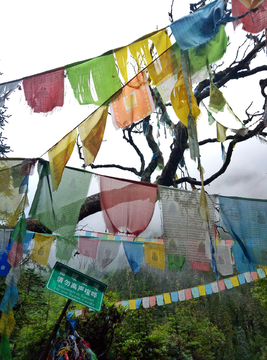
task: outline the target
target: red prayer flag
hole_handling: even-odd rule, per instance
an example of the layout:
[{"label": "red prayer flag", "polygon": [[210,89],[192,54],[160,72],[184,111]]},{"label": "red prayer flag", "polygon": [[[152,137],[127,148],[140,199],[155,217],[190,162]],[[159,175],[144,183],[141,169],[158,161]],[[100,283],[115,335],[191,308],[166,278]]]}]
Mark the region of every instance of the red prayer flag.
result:
[{"label": "red prayer flag", "polygon": [[57,70],[25,79],[23,81],[23,86],[26,100],[28,104],[33,110],[34,112],[39,113],[43,112],[44,113],[49,112],[59,105],[59,107],[63,106],[64,100],[64,68],[62,68]]},{"label": "red prayer flag", "polygon": [[85,238],[79,237],[78,250],[80,253],[80,254],[91,258],[96,259],[97,251],[99,243],[100,240],[98,239]]},{"label": "red prayer flag", "polygon": [[22,242],[18,243],[17,241],[14,241],[12,246],[8,254],[8,262],[13,268],[18,267],[21,260],[23,256],[23,246]]},{"label": "red prayer flag", "polygon": [[153,306],[157,305],[156,304],[156,296],[150,296],[149,299],[149,303],[150,307]]},{"label": "red prayer flag", "polygon": [[127,180],[123,180],[104,176],[100,176],[100,190],[101,207],[106,225],[109,231],[115,234],[121,232],[131,234],[137,236],[146,229],[153,215],[155,204],[157,197],[157,185]]},{"label": "red prayer flag", "polygon": [[[234,29],[235,28],[236,28],[238,24],[242,23],[243,25],[243,29],[247,32],[256,34],[262,31],[266,28],[267,28],[267,0],[266,0],[261,4],[259,5],[257,10],[252,12],[248,14],[244,17],[233,22]],[[246,13],[249,10],[238,0],[232,0],[232,13],[233,17],[237,17]]]}]

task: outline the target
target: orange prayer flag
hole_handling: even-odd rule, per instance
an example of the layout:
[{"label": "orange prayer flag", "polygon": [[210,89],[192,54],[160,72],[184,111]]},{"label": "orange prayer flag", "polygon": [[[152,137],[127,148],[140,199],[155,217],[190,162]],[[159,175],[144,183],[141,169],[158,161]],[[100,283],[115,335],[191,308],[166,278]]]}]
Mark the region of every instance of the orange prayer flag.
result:
[{"label": "orange prayer flag", "polygon": [[48,151],[49,159],[51,174],[53,189],[54,192],[58,187],[61,181],[62,175],[65,167],[73,151],[75,144],[77,136],[77,129],[75,129],[69,133],[63,138],[52,148]]},{"label": "orange prayer flag", "polygon": [[86,166],[92,163],[97,155],[102,141],[105,129],[108,112],[108,106],[104,105],[97,110],[94,114],[90,116],[80,125],[78,127],[79,134],[82,142],[82,149],[84,157],[84,161]]},{"label": "orange prayer flag", "polygon": [[150,90],[145,80],[143,73],[140,73],[123,88],[121,94],[112,102],[111,106],[111,110],[112,118],[117,127],[121,128],[125,128],[135,122],[143,119],[149,115],[154,111],[154,104]]}]

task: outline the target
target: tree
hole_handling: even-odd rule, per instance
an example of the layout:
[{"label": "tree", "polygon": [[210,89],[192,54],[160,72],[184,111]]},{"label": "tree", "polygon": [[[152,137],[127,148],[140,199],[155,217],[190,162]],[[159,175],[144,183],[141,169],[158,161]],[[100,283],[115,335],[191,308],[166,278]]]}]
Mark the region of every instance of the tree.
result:
[{"label": "tree", "polygon": [[[1,128],[0,137],[0,157],[6,157],[6,153],[7,154],[12,151],[11,150],[9,146],[5,143],[6,138],[4,137],[3,136],[3,132],[5,124],[9,121],[6,120],[11,116],[6,114],[7,108],[4,104],[6,99],[8,95],[8,93],[3,94],[5,95],[0,96],[0,130]],[[1,76],[1,72],[0,74]]]},{"label": "tree", "polygon": [[[188,174],[177,179],[176,172],[183,162],[185,150],[189,148],[188,137],[188,131],[185,125],[180,121],[174,124],[166,114],[170,103],[164,104],[156,89],[152,87],[152,94],[157,105],[156,110],[157,114],[165,118],[165,123],[173,128],[173,140],[168,159],[164,161],[160,147],[155,139],[151,116],[147,117],[141,121],[130,126],[122,130],[122,137],[138,156],[140,161],[140,169],[129,165],[128,167],[118,164],[91,164],[91,169],[118,169],[135,174],[141,181],[148,182],[152,182],[152,176],[155,176],[155,170],[160,165],[162,169],[159,175],[156,179],[156,183],[160,185],[177,187],[180,184],[189,184],[193,187],[202,185],[201,178],[197,179],[192,177]],[[252,84],[256,74],[263,74],[267,71],[266,58],[262,56],[259,63],[258,59],[266,49],[266,31],[258,35],[247,34],[244,43],[241,43],[229,64],[219,63],[211,65],[211,77],[214,85],[219,89],[230,84],[235,80],[249,78]],[[233,133],[227,136],[226,140],[228,147],[225,153],[225,160],[220,169],[216,171],[208,178],[204,180],[203,185],[208,185],[223,174],[227,169],[231,161],[235,145],[256,137],[264,141],[267,134],[265,131],[267,116],[267,97],[266,93],[267,79],[263,76],[258,85],[254,84],[253,86],[259,86],[262,97],[262,108],[253,113],[248,112],[254,99],[250,104],[244,104],[244,117],[242,121],[242,126],[247,126],[245,134]],[[95,194],[87,198],[81,209],[79,221],[80,220],[101,210],[99,194]],[[198,105],[205,99],[209,97],[209,92],[210,80],[206,79],[196,85],[195,92]],[[146,165],[144,153],[137,144],[139,144],[143,133],[143,129],[146,129],[144,138],[148,149],[152,152],[152,160]],[[207,138],[199,142],[199,147],[202,148],[208,144],[218,143],[217,138]],[[207,2],[205,0],[198,3],[190,5],[190,10],[195,11]],[[30,221],[28,221],[28,227],[37,231],[39,228]],[[199,157],[196,166],[200,169]],[[80,145],[77,146],[80,153]],[[185,167],[184,174],[188,169]],[[229,49],[232,44],[228,44]]]}]

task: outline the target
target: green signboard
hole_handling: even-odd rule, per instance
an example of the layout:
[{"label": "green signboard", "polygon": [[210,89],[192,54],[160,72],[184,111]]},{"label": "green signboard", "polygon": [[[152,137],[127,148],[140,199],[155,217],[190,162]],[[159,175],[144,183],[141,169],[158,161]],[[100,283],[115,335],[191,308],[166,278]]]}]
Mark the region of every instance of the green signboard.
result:
[{"label": "green signboard", "polygon": [[50,275],[45,288],[53,292],[72,300],[88,307],[92,310],[100,312],[104,294],[106,290],[107,285],[82,273],[63,264],[57,261]]}]

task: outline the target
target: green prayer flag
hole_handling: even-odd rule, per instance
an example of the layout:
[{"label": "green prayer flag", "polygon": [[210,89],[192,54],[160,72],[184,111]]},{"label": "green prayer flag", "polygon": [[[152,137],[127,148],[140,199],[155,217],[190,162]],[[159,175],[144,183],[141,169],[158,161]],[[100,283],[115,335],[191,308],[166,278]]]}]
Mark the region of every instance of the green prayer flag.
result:
[{"label": "green prayer flag", "polygon": [[67,262],[71,259],[73,252],[73,250],[77,249],[78,245],[78,238],[74,237],[70,238],[65,238],[57,237],[56,246],[56,257],[58,260],[67,261]]},{"label": "green prayer flag", "polygon": [[17,223],[12,233],[12,239],[18,243],[22,243],[22,242],[26,235],[26,220],[24,212],[23,212],[21,217]]},{"label": "green prayer flag", "polygon": [[84,170],[65,167],[60,185],[56,191],[52,192],[52,182],[49,164],[49,162],[40,159],[38,165],[40,178],[30,212],[30,217],[38,220],[50,230],[60,235],[69,239],[74,235],[80,212],[81,207],[85,200],[88,192],[92,174]]},{"label": "green prayer flag", "polygon": [[75,97],[81,105],[90,104],[102,105],[104,103],[121,88],[121,84],[116,67],[113,53],[104,55],[76,64],[66,66],[67,75],[74,93]]},{"label": "green prayer flag", "polygon": [[195,161],[199,156],[199,146],[197,136],[197,132],[193,117],[190,113],[188,116],[188,129],[189,141],[189,145],[190,155],[191,159]]},{"label": "green prayer flag", "polygon": [[212,81],[210,83],[210,97],[209,108],[213,111],[217,113],[219,111],[223,111],[226,104],[226,101],[224,97],[222,92],[214,85]]},{"label": "green prayer flag", "polygon": [[183,266],[184,266],[185,260],[184,256],[178,255],[179,254],[168,253],[167,256],[168,265],[168,269],[173,270],[182,270]]},{"label": "green prayer flag", "polygon": [[8,360],[12,360],[12,356],[10,346],[9,340],[6,334],[2,334],[1,336],[0,351],[0,359]]},{"label": "green prayer flag", "polygon": [[212,125],[216,120],[213,116],[211,112],[207,109],[208,117],[209,126],[210,125]]}]

